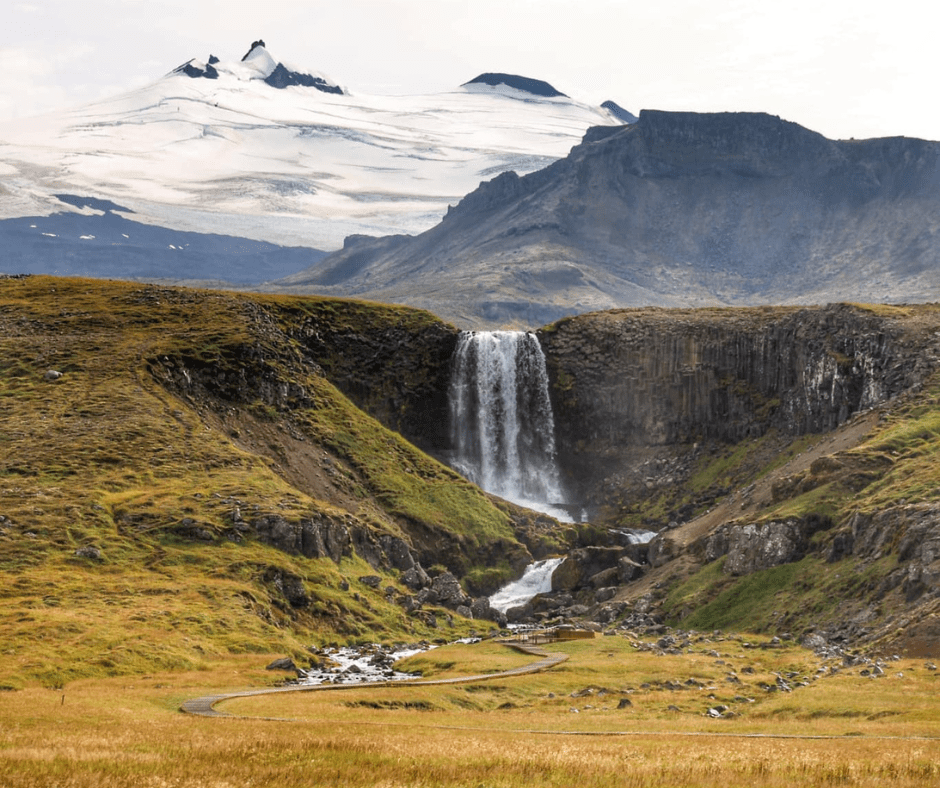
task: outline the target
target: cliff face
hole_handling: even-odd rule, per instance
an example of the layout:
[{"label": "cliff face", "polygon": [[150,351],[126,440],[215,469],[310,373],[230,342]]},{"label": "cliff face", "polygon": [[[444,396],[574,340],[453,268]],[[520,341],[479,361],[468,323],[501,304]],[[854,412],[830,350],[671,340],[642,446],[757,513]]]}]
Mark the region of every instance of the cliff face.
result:
[{"label": "cliff face", "polygon": [[285,329],[319,365],[332,383],[361,408],[388,427],[426,451],[441,452],[449,446],[449,403],[450,362],[457,342],[458,330],[425,312],[351,301],[327,301],[313,300],[284,311]]},{"label": "cliff face", "polygon": [[613,488],[649,487],[640,468],[654,458],[660,467],[672,465],[674,474],[665,473],[664,483],[678,482],[688,470],[688,459],[701,441],[730,443],[759,438],[772,430],[792,436],[831,430],[854,414],[904,392],[923,380],[935,361],[936,341],[929,332],[916,330],[907,322],[853,306],[842,305],[811,309],[773,308],[730,310],[624,310],[566,319],[539,332],[552,381],[559,461],[578,497],[592,505],[603,505]]}]

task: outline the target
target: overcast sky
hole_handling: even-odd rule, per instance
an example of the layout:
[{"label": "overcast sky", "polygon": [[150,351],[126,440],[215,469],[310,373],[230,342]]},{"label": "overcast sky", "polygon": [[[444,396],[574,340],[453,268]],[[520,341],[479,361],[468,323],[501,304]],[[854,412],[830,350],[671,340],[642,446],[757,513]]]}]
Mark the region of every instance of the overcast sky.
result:
[{"label": "overcast sky", "polygon": [[0,15],[0,121],[87,102],[154,81],[190,58],[240,59],[254,39],[263,38],[274,59],[325,73],[354,92],[401,94],[445,91],[486,71],[502,71],[543,79],[574,98],[593,103],[612,98],[628,110],[767,111],[835,138],[905,135],[940,140],[940,102],[937,97],[939,11],[921,0],[790,0],[786,3],[751,0],[335,0],[331,2],[268,0],[216,2],[197,0],[5,0]]}]

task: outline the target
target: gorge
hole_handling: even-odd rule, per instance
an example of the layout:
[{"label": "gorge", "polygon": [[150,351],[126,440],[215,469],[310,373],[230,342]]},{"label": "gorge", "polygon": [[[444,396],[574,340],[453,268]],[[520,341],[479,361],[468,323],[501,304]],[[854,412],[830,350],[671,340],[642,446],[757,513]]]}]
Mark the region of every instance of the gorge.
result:
[{"label": "gorge", "polygon": [[[7,628],[12,643],[56,615],[40,595],[54,575],[57,598],[83,612],[98,603],[84,592],[91,578],[119,596],[124,588],[147,587],[170,622],[160,646],[182,665],[237,631],[241,649],[283,644],[288,653],[302,654],[305,643],[364,637],[429,639],[492,626],[491,595],[538,560],[567,557],[552,573],[552,590],[520,610],[528,621],[586,623],[599,628],[685,626],[707,631],[723,627],[924,650],[939,641],[940,541],[940,421],[940,310],[936,305],[617,310],[564,319],[532,334],[514,335],[497,354],[497,336],[471,337],[427,313],[399,307],[323,298],[247,295],[86,280],[20,277],[0,280],[0,369],[6,445],[0,489],[0,532],[6,565],[30,575],[12,594]],[[559,488],[584,521],[566,523],[482,490],[444,464],[477,451],[450,429],[451,394],[483,342],[494,347],[492,370],[513,346],[513,371],[535,362],[527,350],[542,349]],[[95,612],[77,624],[82,659],[92,661],[108,631],[94,629]],[[144,638],[115,658],[118,671],[150,647],[142,630],[158,623],[120,622]],[[59,659],[50,644],[33,642],[39,674]],[[514,401],[545,402],[545,395],[517,385]],[[198,594],[177,592],[183,576],[202,584]],[[553,480],[544,494],[543,503],[559,503]],[[467,385],[467,403],[482,397]]]}]

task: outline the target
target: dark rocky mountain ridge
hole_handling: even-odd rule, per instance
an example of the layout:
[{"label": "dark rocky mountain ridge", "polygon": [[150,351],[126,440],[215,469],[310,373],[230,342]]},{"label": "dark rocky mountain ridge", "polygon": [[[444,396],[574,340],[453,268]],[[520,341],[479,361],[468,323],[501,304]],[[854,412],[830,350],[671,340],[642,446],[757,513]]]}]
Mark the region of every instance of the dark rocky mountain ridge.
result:
[{"label": "dark rocky mountain ridge", "polygon": [[905,138],[835,141],[790,122],[762,113],[680,113],[645,110],[633,126],[591,129],[566,158],[523,178],[509,171],[483,184],[453,208],[439,225],[416,237],[350,238],[343,249],[303,272],[276,283],[276,289],[354,295],[424,307],[461,324],[480,327],[507,324],[537,326],[563,316],[603,308],[646,305],[679,306],[825,303],[835,301],[930,301],[940,293],[938,229],[940,225],[940,143]]},{"label": "dark rocky mountain ridge", "polygon": [[488,72],[480,75],[464,84],[464,86],[481,84],[496,87],[503,85],[527,93],[542,97],[567,97],[546,81],[511,74]]},{"label": "dark rocky mountain ridge", "polygon": [[[341,95],[345,95],[345,91],[339,86],[330,82],[322,76],[289,69],[282,62],[277,62],[270,74],[264,78],[264,82],[274,88],[281,89],[292,86],[311,87],[323,92]],[[192,59],[174,69],[172,73],[180,73],[193,78],[218,79],[219,72],[215,65],[221,61],[214,55],[210,55],[207,63],[202,63],[196,59]],[[246,61],[259,46],[264,50],[265,45],[264,41],[259,39],[253,42],[247,53],[241,58],[242,62]]]}]

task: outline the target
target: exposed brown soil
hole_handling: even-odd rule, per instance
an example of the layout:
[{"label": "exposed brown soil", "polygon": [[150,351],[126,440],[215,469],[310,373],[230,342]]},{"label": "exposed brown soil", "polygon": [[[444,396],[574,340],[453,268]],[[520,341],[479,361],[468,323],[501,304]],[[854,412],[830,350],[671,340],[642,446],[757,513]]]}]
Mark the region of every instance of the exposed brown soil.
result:
[{"label": "exposed brown soil", "polygon": [[670,538],[679,546],[685,548],[729,520],[756,516],[759,511],[771,503],[773,485],[786,477],[807,471],[815,461],[823,457],[831,456],[855,447],[871,434],[878,421],[878,412],[870,411],[854,418],[834,431],[824,436],[819,442],[761,478],[747,494],[738,491],[728,496],[709,511],[670,532]]}]

